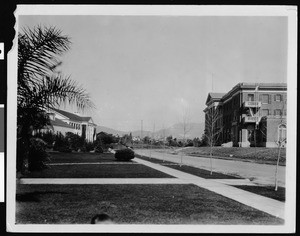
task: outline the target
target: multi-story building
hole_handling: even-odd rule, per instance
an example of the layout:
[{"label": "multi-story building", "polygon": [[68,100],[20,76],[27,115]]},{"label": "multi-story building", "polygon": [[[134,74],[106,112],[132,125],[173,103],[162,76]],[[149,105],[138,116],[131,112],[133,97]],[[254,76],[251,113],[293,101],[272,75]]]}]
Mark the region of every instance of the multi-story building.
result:
[{"label": "multi-story building", "polygon": [[[209,93],[206,102],[207,107],[204,111],[206,115],[206,133],[209,129],[208,124],[213,123],[215,132],[220,132],[214,143],[219,144],[232,143],[233,146],[240,146],[245,147],[254,146],[277,147],[277,142],[283,140],[286,144],[286,125],[287,85],[284,83],[240,83],[235,86],[227,93]],[[217,116],[214,122],[210,122],[212,119],[212,111],[216,111]]]},{"label": "multi-story building", "polygon": [[49,116],[51,125],[46,128],[57,134],[60,133],[64,135],[68,132],[71,132],[80,136],[84,137],[87,141],[92,142],[96,139],[96,124],[94,124],[92,117],[87,117],[81,116],[77,113],[71,113],[63,110],[52,108],[47,112]]}]

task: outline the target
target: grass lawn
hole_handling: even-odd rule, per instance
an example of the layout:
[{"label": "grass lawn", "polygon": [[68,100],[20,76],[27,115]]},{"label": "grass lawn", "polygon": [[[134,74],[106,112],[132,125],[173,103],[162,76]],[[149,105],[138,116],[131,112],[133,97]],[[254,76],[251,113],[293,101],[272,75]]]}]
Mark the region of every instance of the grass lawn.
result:
[{"label": "grass lawn", "polygon": [[[238,160],[247,161],[252,161],[257,163],[268,164],[276,164],[277,158],[277,148],[271,148],[257,147],[255,152],[255,147],[245,148],[233,147],[229,148],[221,147],[213,147],[213,156],[216,158],[221,158]],[[188,147],[190,148],[185,148],[181,150],[185,155],[198,156],[209,156],[210,151],[210,147]],[[286,151],[283,147],[281,150],[280,165],[286,165]],[[231,158],[230,155],[234,155]]]},{"label": "grass lawn", "polygon": [[210,175],[210,171],[203,169],[198,168],[186,165],[184,165],[180,166],[180,164],[171,162],[163,162],[163,160],[156,159],[138,155],[135,156],[137,157],[144,160],[155,163],[167,166],[167,167],[175,169],[182,171],[186,173],[192,174],[199,177],[207,179],[241,179],[241,177],[239,177],[231,175],[226,175],[221,173],[215,172],[214,171],[212,175]]},{"label": "grass lawn", "polygon": [[106,213],[113,217],[114,221],[119,224],[232,224],[241,224],[274,225],[283,224],[285,221],[237,202],[194,185],[17,185],[16,208],[16,224],[89,224],[91,219],[95,214],[102,213]]},{"label": "grass lawn", "polygon": [[[24,178],[174,178],[174,177],[141,164],[138,164],[133,160],[126,162],[122,161],[118,161],[115,159],[113,154],[109,153],[97,154],[99,153],[64,153],[52,152],[49,160],[47,163],[49,168],[39,171],[33,171],[21,177]],[[94,164],[88,164],[90,163],[96,163]]]},{"label": "grass lawn", "polygon": [[115,158],[113,154],[109,153],[79,153],[75,152],[69,153],[53,152],[49,152],[50,157],[50,161],[46,162],[49,163],[73,163],[92,162],[119,162]]},{"label": "grass lawn", "polygon": [[274,190],[274,186],[234,186],[234,187],[248,191],[253,193],[267,197],[280,201],[285,202],[285,188],[279,186],[277,191]]},{"label": "grass lawn", "polygon": [[126,162],[126,164],[90,164],[64,165],[53,165],[48,168],[41,171],[34,171],[22,177],[23,178],[175,178],[171,176],[141,164],[137,164],[133,162],[129,163]]},{"label": "grass lawn", "polygon": [[152,158],[151,158],[147,156],[143,156],[136,154],[135,155],[136,157],[141,159],[144,160],[157,164],[166,165],[178,164],[179,163],[176,163],[168,161],[164,161],[160,159]]}]

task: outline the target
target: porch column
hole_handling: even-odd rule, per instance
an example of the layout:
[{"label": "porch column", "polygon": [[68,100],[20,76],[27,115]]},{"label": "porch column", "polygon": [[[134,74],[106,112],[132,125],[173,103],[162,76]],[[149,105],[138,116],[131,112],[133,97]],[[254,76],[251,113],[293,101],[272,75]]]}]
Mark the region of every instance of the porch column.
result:
[{"label": "porch column", "polygon": [[242,129],[242,137],[241,146],[244,147],[250,147],[250,142],[248,140],[248,130],[246,129]]}]

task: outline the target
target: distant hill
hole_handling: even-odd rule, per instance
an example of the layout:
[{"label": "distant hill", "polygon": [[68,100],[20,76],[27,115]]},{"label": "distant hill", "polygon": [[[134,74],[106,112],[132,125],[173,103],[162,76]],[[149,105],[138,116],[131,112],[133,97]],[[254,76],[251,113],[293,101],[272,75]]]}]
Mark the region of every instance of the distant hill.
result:
[{"label": "distant hill", "polygon": [[[137,131],[133,131],[132,134],[133,137],[140,137],[141,135],[141,131],[139,130],[135,130]],[[142,135],[143,137],[147,136],[151,137],[152,136],[152,132],[150,131],[143,130],[143,134]]]},{"label": "distant hill", "polygon": [[[160,131],[155,132],[155,136],[173,136],[173,138],[184,138],[183,123],[177,123],[172,126],[168,128],[159,130]],[[186,132],[185,138],[187,138],[192,139],[197,137],[201,138],[203,133],[204,133],[204,123],[189,123],[186,125],[188,132]]]},{"label": "distant hill", "polygon": [[[168,128],[159,130],[153,133],[154,132],[143,130],[143,136],[156,137],[161,137],[165,136],[166,137],[171,135],[174,138],[182,138],[184,137],[183,132],[183,124],[181,123],[177,123]],[[204,123],[190,123],[187,125],[189,132],[186,133],[186,138],[188,138],[192,139],[197,137],[201,138],[202,135],[204,131]],[[102,126],[97,126],[96,131],[97,129],[97,133],[102,132],[100,131],[105,132],[110,134],[117,135],[121,136],[125,134],[129,134],[130,132],[121,131],[106,127]],[[131,131],[133,137],[136,137],[141,136],[141,130]]]},{"label": "distant hill", "polygon": [[125,134],[128,134],[128,132],[121,131],[110,128],[103,126],[98,126],[96,127],[96,131],[97,133],[102,132],[104,132],[110,134],[122,136]]}]

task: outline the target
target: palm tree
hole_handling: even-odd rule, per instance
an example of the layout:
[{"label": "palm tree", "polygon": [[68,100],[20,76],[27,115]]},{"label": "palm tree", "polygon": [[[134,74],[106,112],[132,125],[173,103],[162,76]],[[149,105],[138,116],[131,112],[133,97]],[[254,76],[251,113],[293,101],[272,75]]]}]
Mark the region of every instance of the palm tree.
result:
[{"label": "palm tree", "polygon": [[62,32],[54,27],[45,27],[37,26],[32,29],[28,28],[22,30],[24,31],[18,35],[18,93],[17,97],[18,119],[17,133],[18,143],[18,149],[17,170],[28,170],[28,154],[33,130],[42,128],[49,123],[49,119],[45,111],[49,108],[57,106],[62,103],[75,103],[80,109],[89,108],[93,108],[94,106],[85,90],[69,77],[65,77],[54,70],[61,64],[59,57],[70,48],[71,42],[67,36],[62,36]]}]

